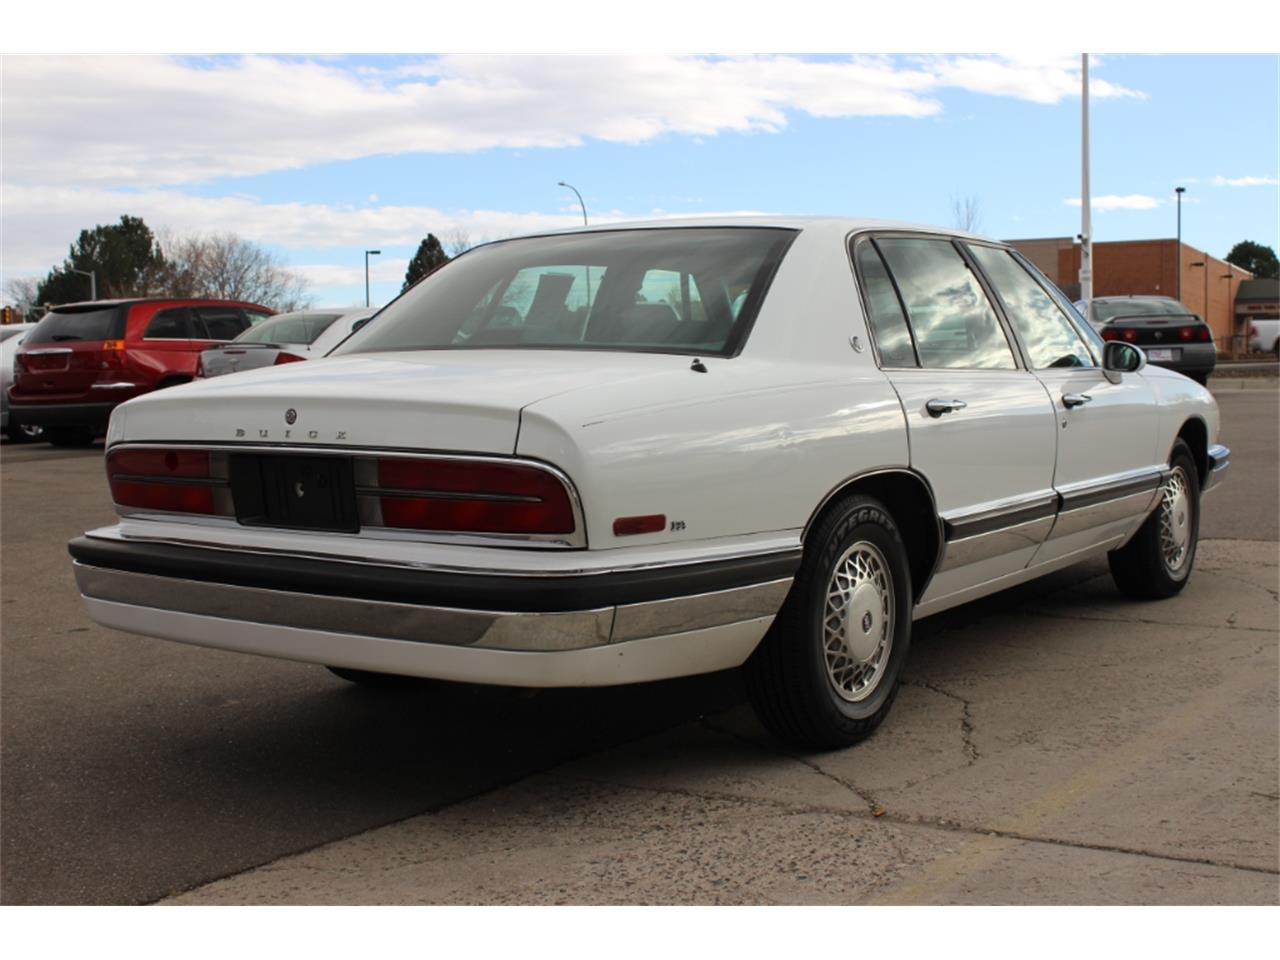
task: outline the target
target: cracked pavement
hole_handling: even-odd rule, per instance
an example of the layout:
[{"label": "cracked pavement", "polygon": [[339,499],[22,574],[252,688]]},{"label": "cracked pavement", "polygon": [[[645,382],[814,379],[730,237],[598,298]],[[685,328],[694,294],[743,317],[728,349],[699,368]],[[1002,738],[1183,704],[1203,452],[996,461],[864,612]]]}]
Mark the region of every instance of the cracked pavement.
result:
[{"label": "cracked pavement", "polygon": [[908,673],[891,717],[869,741],[841,752],[798,754],[767,736],[743,705],[556,767],[481,797],[301,853],[173,897],[167,903],[617,904],[1088,903],[1277,903],[1280,898],[1277,835],[1277,587],[1280,571],[1274,542],[1202,541],[1197,573],[1183,595],[1158,603],[1125,602],[1111,587],[1104,563],[1086,564],[1030,587],[1022,596],[997,598],[918,623]]}]

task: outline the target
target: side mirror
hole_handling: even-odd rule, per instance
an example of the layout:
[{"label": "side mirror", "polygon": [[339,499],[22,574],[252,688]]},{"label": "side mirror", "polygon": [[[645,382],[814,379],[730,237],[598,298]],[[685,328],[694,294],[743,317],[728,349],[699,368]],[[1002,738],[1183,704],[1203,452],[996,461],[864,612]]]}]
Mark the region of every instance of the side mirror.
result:
[{"label": "side mirror", "polygon": [[1114,383],[1120,383],[1122,373],[1131,373],[1140,371],[1147,365],[1146,354],[1139,348],[1129,343],[1118,341],[1109,341],[1105,344],[1103,356],[1103,370],[1109,380]]},{"label": "side mirror", "polygon": [[355,322],[350,330],[353,333],[359,330],[368,323],[370,318],[364,318]]}]

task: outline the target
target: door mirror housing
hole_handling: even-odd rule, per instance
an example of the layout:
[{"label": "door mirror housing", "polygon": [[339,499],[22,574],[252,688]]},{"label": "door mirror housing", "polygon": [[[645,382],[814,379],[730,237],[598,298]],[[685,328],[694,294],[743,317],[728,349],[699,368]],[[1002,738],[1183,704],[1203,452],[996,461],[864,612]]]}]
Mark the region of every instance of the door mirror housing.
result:
[{"label": "door mirror housing", "polygon": [[1147,365],[1146,354],[1138,347],[1124,341],[1108,341],[1105,345],[1103,355],[1103,369],[1108,379],[1115,383],[1120,382],[1122,373],[1131,373],[1140,371]]}]

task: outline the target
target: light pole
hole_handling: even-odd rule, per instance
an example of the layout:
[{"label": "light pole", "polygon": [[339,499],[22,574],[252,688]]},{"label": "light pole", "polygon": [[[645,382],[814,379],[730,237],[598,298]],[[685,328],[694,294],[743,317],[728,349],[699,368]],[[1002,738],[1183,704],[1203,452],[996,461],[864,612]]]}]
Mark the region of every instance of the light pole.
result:
[{"label": "light pole", "polygon": [[365,259],[365,276],[366,298],[366,307],[370,307],[369,263],[369,257],[372,255],[381,255],[381,250],[367,250],[364,251]]},{"label": "light pole", "polygon": [[96,301],[96,271],[88,271],[71,268],[73,272],[87,276],[90,278],[91,286],[91,292],[90,301]]},{"label": "light pole", "polygon": [[1176,284],[1176,297],[1181,303],[1182,295],[1181,285],[1182,275],[1181,242],[1181,213],[1182,195],[1186,192],[1186,187],[1178,186],[1175,190],[1177,205],[1177,232],[1176,255],[1177,261]]},{"label": "light pole", "polygon": [[[588,219],[585,204],[579,191],[572,185],[566,182],[560,181],[556,185],[571,189],[577,197],[582,211],[584,226],[588,226]],[[585,270],[587,315],[589,316],[591,305],[591,289],[590,266],[588,265]],[[585,332],[586,319],[584,317],[584,324],[583,328]]]},{"label": "light pole", "polygon": [[1081,170],[1082,180],[1081,266],[1079,274],[1081,297],[1086,303],[1086,317],[1091,321],[1093,317],[1093,273],[1092,269],[1093,239],[1091,227],[1091,205],[1089,151],[1089,100],[1088,53],[1081,56],[1081,72],[1082,76],[1081,93],[1082,105],[1081,116],[1082,134],[1081,138],[1082,156]]},{"label": "light pole", "polygon": [[587,211],[581,195],[577,188],[561,180],[557,185],[571,189],[577,197],[581,208],[584,222],[584,226],[588,225]]}]

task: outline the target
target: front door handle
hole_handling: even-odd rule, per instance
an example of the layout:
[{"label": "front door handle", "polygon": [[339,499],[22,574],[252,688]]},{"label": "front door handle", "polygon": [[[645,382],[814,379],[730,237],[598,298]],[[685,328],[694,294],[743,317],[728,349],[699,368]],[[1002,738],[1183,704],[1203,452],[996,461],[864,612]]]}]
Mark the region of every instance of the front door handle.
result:
[{"label": "front door handle", "polygon": [[1093,399],[1089,394],[1064,394],[1062,400],[1064,407],[1069,409],[1081,406],[1088,403]]},{"label": "front door handle", "polygon": [[964,401],[957,399],[943,400],[945,399],[932,399],[926,402],[926,410],[931,417],[937,418],[947,413],[965,409],[967,405]]}]

